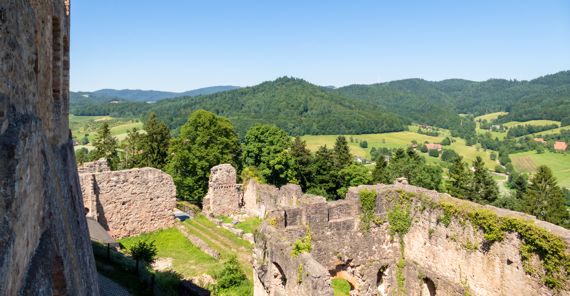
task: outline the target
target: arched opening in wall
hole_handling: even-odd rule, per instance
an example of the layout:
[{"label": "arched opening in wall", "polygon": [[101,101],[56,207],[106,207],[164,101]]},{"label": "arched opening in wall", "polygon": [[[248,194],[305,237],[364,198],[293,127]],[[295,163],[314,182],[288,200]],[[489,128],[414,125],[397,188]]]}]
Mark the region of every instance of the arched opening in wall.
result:
[{"label": "arched opening in wall", "polygon": [[436,294],[436,290],[435,283],[429,278],[425,277],[423,280],[421,296],[435,296]]},{"label": "arched opening in wall", "polygon": [[85,215],[88,215],[90,211],[90,209],[86,207],[84,208],[85,212]]},{"label": "arched opening in wall", "polygon": [[351,291],[357,288],[358,284],[357,278],[352,274],[348,271],[348,264],[338,264],[333,270],[329,270],[329,272],[333,280],[341,280],[337,283],[342,283],[347,282],[350,287]]},{"label": "arched opening in wall", "polygon": [[383,265],[378,271],[377,275],[376,284],[379,295],[383,296],[387,296],[389,291],[390,286],[387,278],[388,272],[388,265]]},{"label": "arched opening in wall", "polygon": [[284,292],[287,283],[287,279],[280,265],[274,262],[272,264],[272,276],[271,281],[272,285],[277,291]]}]

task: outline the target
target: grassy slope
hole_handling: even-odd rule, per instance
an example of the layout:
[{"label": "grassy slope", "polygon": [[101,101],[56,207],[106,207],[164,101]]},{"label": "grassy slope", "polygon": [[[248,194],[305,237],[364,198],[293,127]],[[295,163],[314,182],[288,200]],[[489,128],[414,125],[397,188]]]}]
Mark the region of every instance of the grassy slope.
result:
[{"label": "grassy slope", "polygon": [[570,155],[566,154],[547,152],[540,154],[532,151],[510,155],[514,166],[519,172],[534,173],[539,165],[545,165],[551,168],[560,185],[564,187],[570,188]]},{"label": "grassy slope", "polygon": [[[89,134],[89,139],[91,143],[94,140],[97,129],[104,121],[110,123],[112,135],[120,141],[124,140],[127,136],[127,130],[135,128],[142,129],[143,127],[143,123],[136,119],[122,118],[116,118],[109,116],[81,116],[69,115],[69,123],[72,134],[76,139],[80,140],[85,134]],[[92,145],[79,145],[74,147],[77,149],[84,147],[88,149],[93,149]]]},{"label": "grassy slope", "polygon": [[475,116],[475,120],[486,120],[488,121],[497,119],[499,116],[508,114],[508,112],[497,112],[493,113],[490,113],[486,114],[476,117]]},{"label": "grassy slope", "polygon": [[[544,120],[532,120],[523,122],[513,121],[505,123],[504,126],[508,127],[512,127],[522,125],[538,125],[538,126],[554,124],[560,125],[560,121]],[[509,114],[506,112],[494,112],[496,113],[491,113],[480,116],[475,118],[475,120],[484,119],[490,121],[499,117],[497,116]],[[550,134],[556,134],[560,132],[560,128],[549,130],[534,134],[533,136],[543,135]],[[493,131],[491,133],[493,138],[497,138],[502,140],[506,137],[507,133],[505,131],[504,133]],[[488,130],[484,130],[479,128],[479,123],[477,122],[476,126],[476,130],[478,134],[484,134],[488,132]]]}]

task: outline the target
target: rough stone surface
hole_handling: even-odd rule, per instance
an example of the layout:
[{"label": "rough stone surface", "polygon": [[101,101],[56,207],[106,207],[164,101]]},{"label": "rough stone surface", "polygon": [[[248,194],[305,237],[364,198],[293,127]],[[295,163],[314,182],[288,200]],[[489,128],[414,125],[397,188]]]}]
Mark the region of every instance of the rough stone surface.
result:
[{"label": "rough stone surface", "polygon": [[[173,226],[175,222],[173,211],[176,205],[175,186],[171,177],[167,174],[157,169],[151,168],[142,168],[118,171],[105,171],[93,173],[80,173],[81,188],[83,195],[84,208],[85,215],[98,221],[110,234],[114,238],[122,238]],[[95,165],[87,165],[91,167],[98,167]]]},{"label": "rough stone surface", "polygon": [[[254,259],[254,295],[333,295],[329,279],[336,277],[346,279],[352,287],[351,295],[398,295],[397,264],[403,254],[405,265],[400,272],[404,278],[405,295],[529,295],[570,295],[568,285],[557,291],[548,289],[539,276],[531,276],[525,272],[519,250],[521,242],[516,234],[508,233],[503,241],[496,242],[487,249],[483,243],[483,232],[469,222],[454,218],[447,227],[438,221],[444,212],[438,208],[422,208],[419,199],[413,198],[412,225],[401,246],[398,238],[390,234],[388,221],[373,226],[367,231],[363,231],[359,219],[361,212],[358,192],[363,189],[377,191],[376,214],[381,220],[386,221],[393,197],[401,192],[408,192],[435,202],[443,201],[465,206],[492,210],[498,215],[526,219],[562,238],[570,247],[570,231],[523,214],[455,199],[447,195],[398,182],[394,185],[359,186],[349,189],[346,199],[327,203],[322,199],[312,196],[302,197],[297,207],[278,207],[268,210],[267,216],[255,238]],[[297,257],[290,254],[295,241],[306,234],[308,228],[311,233],[312,250]],[[540,269],[540,261],[533,263]]]},{"label": "rough stone surface", "polygon": [[229,215],[238,211],[242,204],[242,195],[241,187],[236,184],[236,170],[230,164],[222,164],[212,168],[209,180],[209,185],[208,192],[203,201],[203,209],[204,213],[212,216]]},{"label": "rough stone surface", "polygon": [[97,275],[86,224],[68,124],[69,84],[69,2],[61,0],[48,1],[8,0],[0,2],[0,119],[0,295],[99,295]]}]

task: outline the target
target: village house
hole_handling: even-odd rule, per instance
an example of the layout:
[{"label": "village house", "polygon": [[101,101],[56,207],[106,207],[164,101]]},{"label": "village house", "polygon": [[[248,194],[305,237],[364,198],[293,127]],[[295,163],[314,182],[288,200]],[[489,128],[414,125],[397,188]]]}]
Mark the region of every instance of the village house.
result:
[{"label": "village house", "polygon": [[554,144],[554,150],[558,152],[563,152],[567,150],[568,144],[562,141],[556,141]]},{"label": "village house", "polygon": [[539,143],[546,144],[547,142],[543,139],[545,138],[534,138],[533,141]]},{"label": "village house", "polygon": [[426,144],[427,149],[430,150],[436,150],[440,152],[442,151],[442,146],[441,144],[433,143],[430,143]]}]

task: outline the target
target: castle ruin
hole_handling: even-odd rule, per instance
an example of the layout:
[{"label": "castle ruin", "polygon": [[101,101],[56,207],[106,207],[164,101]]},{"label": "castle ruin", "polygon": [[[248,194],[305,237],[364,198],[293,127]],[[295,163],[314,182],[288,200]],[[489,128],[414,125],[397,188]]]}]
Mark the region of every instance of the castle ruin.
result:
[{"label": "castle ruin", "polygon": [[115,239],[132,236],[173,226],[175,222],[173,211],[176,205],[176,189],[171,176],[155,168],[140,168],[116,171],[110,171],[104,158],[97,161],[84,164],[79,169],[79,175],[85,210],[85,215],[89,218],[97,221]]},{"label": "castle ruin", "polygon": [[[403,179],[392,185],[369,185],[350,188],[345,199],[327,202],[325,198],[302,193],[296,184],[277,188],[250,180],[245,187],[241,200],[223,205],[226,213],[245,213],[265,219],[255,237],[254,258],[254,296],[287,295],[333,295],[331,280],[337,278],[346,280],[351,286],[351,295],[479,295],[483,296],[500,295],[570,295],[570,230],[539,220],[529,215],[457,199],[445,194],[409,185]],[[225,204],[225,195],[212,190],[208,196],[210,205]],[[362,193],[372,199],[373,209],[362,207]],[[212,170],[211,180],[218,180],[216,174],[219,170]],[[225,178],[228,185],[236,179]]]},{"label": "castle ruin", "polygon": [[97,277],[91,244],[89,239],[72,144],[68,124],[69,98],[69,0],[39,1],[0,1],[0,138],[0,275],[0,295],[99,295]]}]

